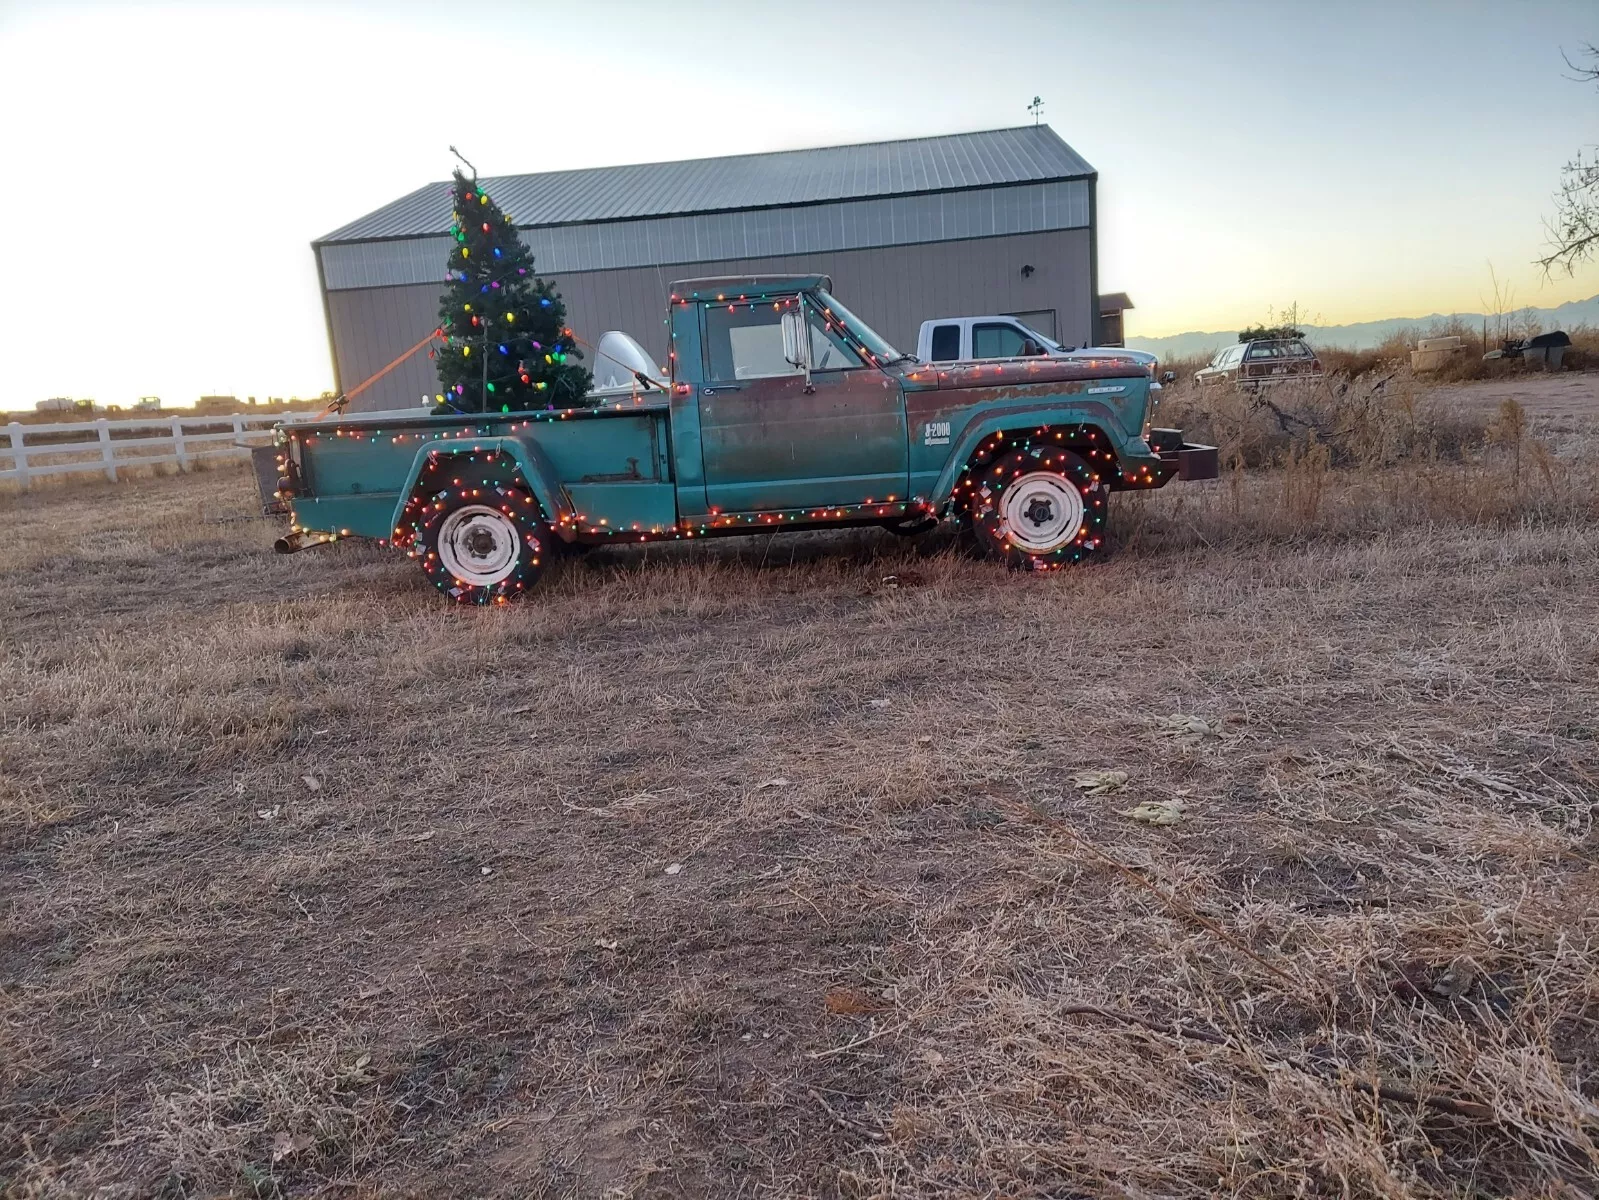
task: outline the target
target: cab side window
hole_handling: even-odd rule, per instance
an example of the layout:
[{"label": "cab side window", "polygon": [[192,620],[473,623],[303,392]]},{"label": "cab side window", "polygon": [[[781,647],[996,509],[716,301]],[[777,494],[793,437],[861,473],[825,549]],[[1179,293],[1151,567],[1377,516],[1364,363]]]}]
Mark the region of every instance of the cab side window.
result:
[{"label": "cab side window", "polygon": [[936,325],[932,332],[930,351],[930,360],[935,362],[956,361],[960,356],[960,326],[955,324]]},{"label": "cab side window", "polygon": [[707,379],[720,381],[754,379],[798,374],[801,370],[784,359],[781,319],[784,308],[765,302],[754,303],[707,305],[705,312]]},{"label": "cab side window", "polygon": [[1016,327],[1008,324],[990,323],[974,325],[972,330],[973,348],[973,358],[980,359],[1017,357],[1021,355],[1024,336]]}]

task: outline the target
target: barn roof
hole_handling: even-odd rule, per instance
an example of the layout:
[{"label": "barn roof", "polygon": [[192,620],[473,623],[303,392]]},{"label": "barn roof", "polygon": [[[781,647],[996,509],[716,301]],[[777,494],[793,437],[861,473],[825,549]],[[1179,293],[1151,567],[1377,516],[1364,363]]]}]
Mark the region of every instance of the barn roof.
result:
[{"label": "barn roof", "polygon": [[[522,227],[586,223],[662,216],[793,206],[835,201],[1094,177],[1094,169],[1045,124],[972,133],[691,160],[490,177],[481,180],[489,195]],[[317,240],[321,244],[444,234],[451,225],[450,184],[433,182]]]}]

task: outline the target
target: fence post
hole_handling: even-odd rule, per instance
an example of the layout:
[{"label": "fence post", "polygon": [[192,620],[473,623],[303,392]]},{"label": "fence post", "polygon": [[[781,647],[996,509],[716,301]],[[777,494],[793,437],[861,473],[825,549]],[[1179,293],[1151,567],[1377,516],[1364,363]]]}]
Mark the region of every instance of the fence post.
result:
[{"label": "fence post", "polygon": [[115,482],[117,478],[117,473],[108,420],[104,418],[99,418],[95,421],[98,431],[102,460],[108,480]]},{"label": "fence post", "polygon": [[12,420],[7,427],[13,466],[18,481],[24,489],[31,488],[31,475],[27,464],[26,449],[24,439],[24,425]]},{"label": "fence post", "polygon": [[189,467],[189,458],[183,433],[181,417],[172,417],[171,422],[176,461],[180,472],[187,472]]}]

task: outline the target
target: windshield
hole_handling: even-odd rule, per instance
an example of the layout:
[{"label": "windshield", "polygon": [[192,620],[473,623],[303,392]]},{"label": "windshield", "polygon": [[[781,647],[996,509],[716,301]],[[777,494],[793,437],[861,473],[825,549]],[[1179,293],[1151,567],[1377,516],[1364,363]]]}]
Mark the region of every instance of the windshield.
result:
[{"label": "windshield", "polygon": [[873,357],[882,362],[893,362],[906,357],[824,290],[818,289],[815,294],[825,310],[844,324],[849,333],[857,339]]}]

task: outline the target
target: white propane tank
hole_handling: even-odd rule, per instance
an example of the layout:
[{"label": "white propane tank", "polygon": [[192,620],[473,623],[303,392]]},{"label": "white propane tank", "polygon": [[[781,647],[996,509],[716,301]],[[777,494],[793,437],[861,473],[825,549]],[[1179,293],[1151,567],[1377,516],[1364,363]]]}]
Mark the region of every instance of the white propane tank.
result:
[{"label": "white propane tank", "polygon": [[642,375],[665,386],[666,379],[640,344],[630,336],[620,330],[610,330],[601,336],[592,355],[593,392],[604,394],[628,394],[643,388],[636,375]]}]

